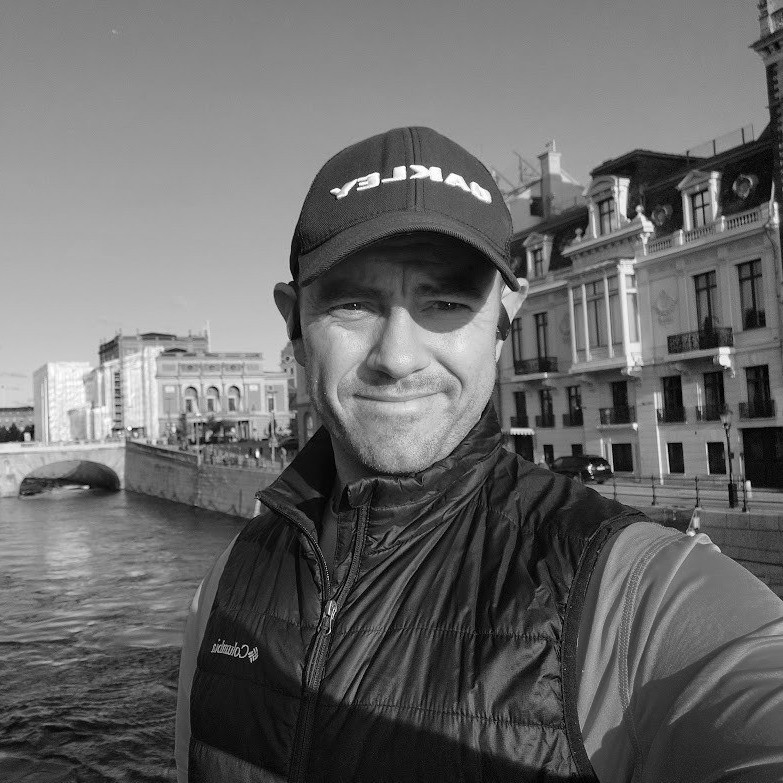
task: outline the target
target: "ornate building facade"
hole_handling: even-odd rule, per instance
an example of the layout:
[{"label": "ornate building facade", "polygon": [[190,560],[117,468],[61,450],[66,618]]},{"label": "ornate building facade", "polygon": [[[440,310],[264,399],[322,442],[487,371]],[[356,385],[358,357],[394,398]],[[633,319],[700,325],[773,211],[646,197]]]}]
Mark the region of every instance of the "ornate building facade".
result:
[{"label": "ornate building facade", "polygon": [[[590,453],[607,457],[617,474],[667,476],[724,475],[733,456],[733,472],[761,486],[783,486],[783,419],[780,288],[780,223],[772,186],[774,135],[770,126],[756,141],[748,128],[714,141],[703,149],[676,156],[637,149],[592,170],[586,205],[557,215],[515,236],[512,247],[519,273],[530,280],[530,294],[499,362],[500,407],[510,446],[530,459],[551,459],[565,454]],[[732,411],[731,458],[727,451],[721,412]]]},{"label": "ornate building facade", "polygon": [[292,416],[289,406],[289,378],[285,371],[273,372],[263,370],[261,353],[228,353],[190,352],[171,348],[157,356],[155,377],[157,388],[157,429],[161,437],[172,438],[183,423],[186,437],[192,441],[201,440],[208,428],[216,437],[227,437],[233,440],[260,440],[272,433],[289,432]]}]

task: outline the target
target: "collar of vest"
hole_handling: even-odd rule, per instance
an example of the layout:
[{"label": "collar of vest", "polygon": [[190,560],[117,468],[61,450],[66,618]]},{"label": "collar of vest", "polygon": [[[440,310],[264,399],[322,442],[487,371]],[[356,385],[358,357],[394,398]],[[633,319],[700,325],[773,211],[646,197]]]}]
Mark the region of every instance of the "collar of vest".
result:
[{"label": "collar of vest", "polygon": [[[360,479],[347,485],[340,500],[340,507],[345,510],[369,505],[373,524],[381,524],[399,508],[411,509],[427,506],[445,495],[457,494],[461,496],[482,482],[494,464],[501,446],[502,437],[494,408],[490,401],[479,420],[451,454],[420,472],[405,476],[378,475]],[[323,426],[314,435],[285,471],[260,495],[298,510],[310,521],[313,531],[331,495],[336,475],[334,456],[330,436]]]}]

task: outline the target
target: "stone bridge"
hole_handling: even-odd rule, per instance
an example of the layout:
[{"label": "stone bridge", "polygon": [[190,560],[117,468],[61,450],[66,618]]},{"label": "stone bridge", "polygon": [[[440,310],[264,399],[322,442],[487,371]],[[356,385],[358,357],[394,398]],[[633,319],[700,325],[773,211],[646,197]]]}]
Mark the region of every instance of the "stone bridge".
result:
[{"label": "stone bridge", "polygon": [[25,477],[51,479],[61,478],[70,482],[112,489],[125,488],[125,442],[114,442],[71,443],[55,445],[44,445],[36,442],[0,444],[0,496],[16,496],[22,482]]}]

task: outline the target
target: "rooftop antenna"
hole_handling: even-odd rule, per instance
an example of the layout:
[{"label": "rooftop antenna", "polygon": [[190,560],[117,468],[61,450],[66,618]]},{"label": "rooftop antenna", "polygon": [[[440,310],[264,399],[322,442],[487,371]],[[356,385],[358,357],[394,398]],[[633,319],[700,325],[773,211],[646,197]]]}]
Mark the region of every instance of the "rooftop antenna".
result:
[{"label": "rooftop antenna", "polygon": [[210,321],[206,319],[205,326],[205,334],[207,341],[207,351],[211,350],[210,349],[211,336],[210,333]]}]

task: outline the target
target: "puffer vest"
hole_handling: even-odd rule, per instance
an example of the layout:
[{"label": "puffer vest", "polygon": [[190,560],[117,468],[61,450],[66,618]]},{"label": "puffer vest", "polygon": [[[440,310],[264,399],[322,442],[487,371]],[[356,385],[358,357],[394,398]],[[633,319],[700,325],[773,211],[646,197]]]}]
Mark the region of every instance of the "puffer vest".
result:
[{"label": "puffer vest", "polygon": [[334,462],[328,433],[320,431],[274,484],[258,495],[268,510],[250,522],[235,542],[221,577],[199,654],[191,694],[190,781],[241,781],[583,781],[595,779],[582,742],[577,713],[578,672],[574,670],[579,619],[591,571],[606,541],[641,515],[569,480],[534,466],[502,448],[495,412],[489,409],[452,455],[415,476],[366,478],[346,487],[339,502],[336,564],[331,574],[318,544],[319,523],[334,480]]}]

